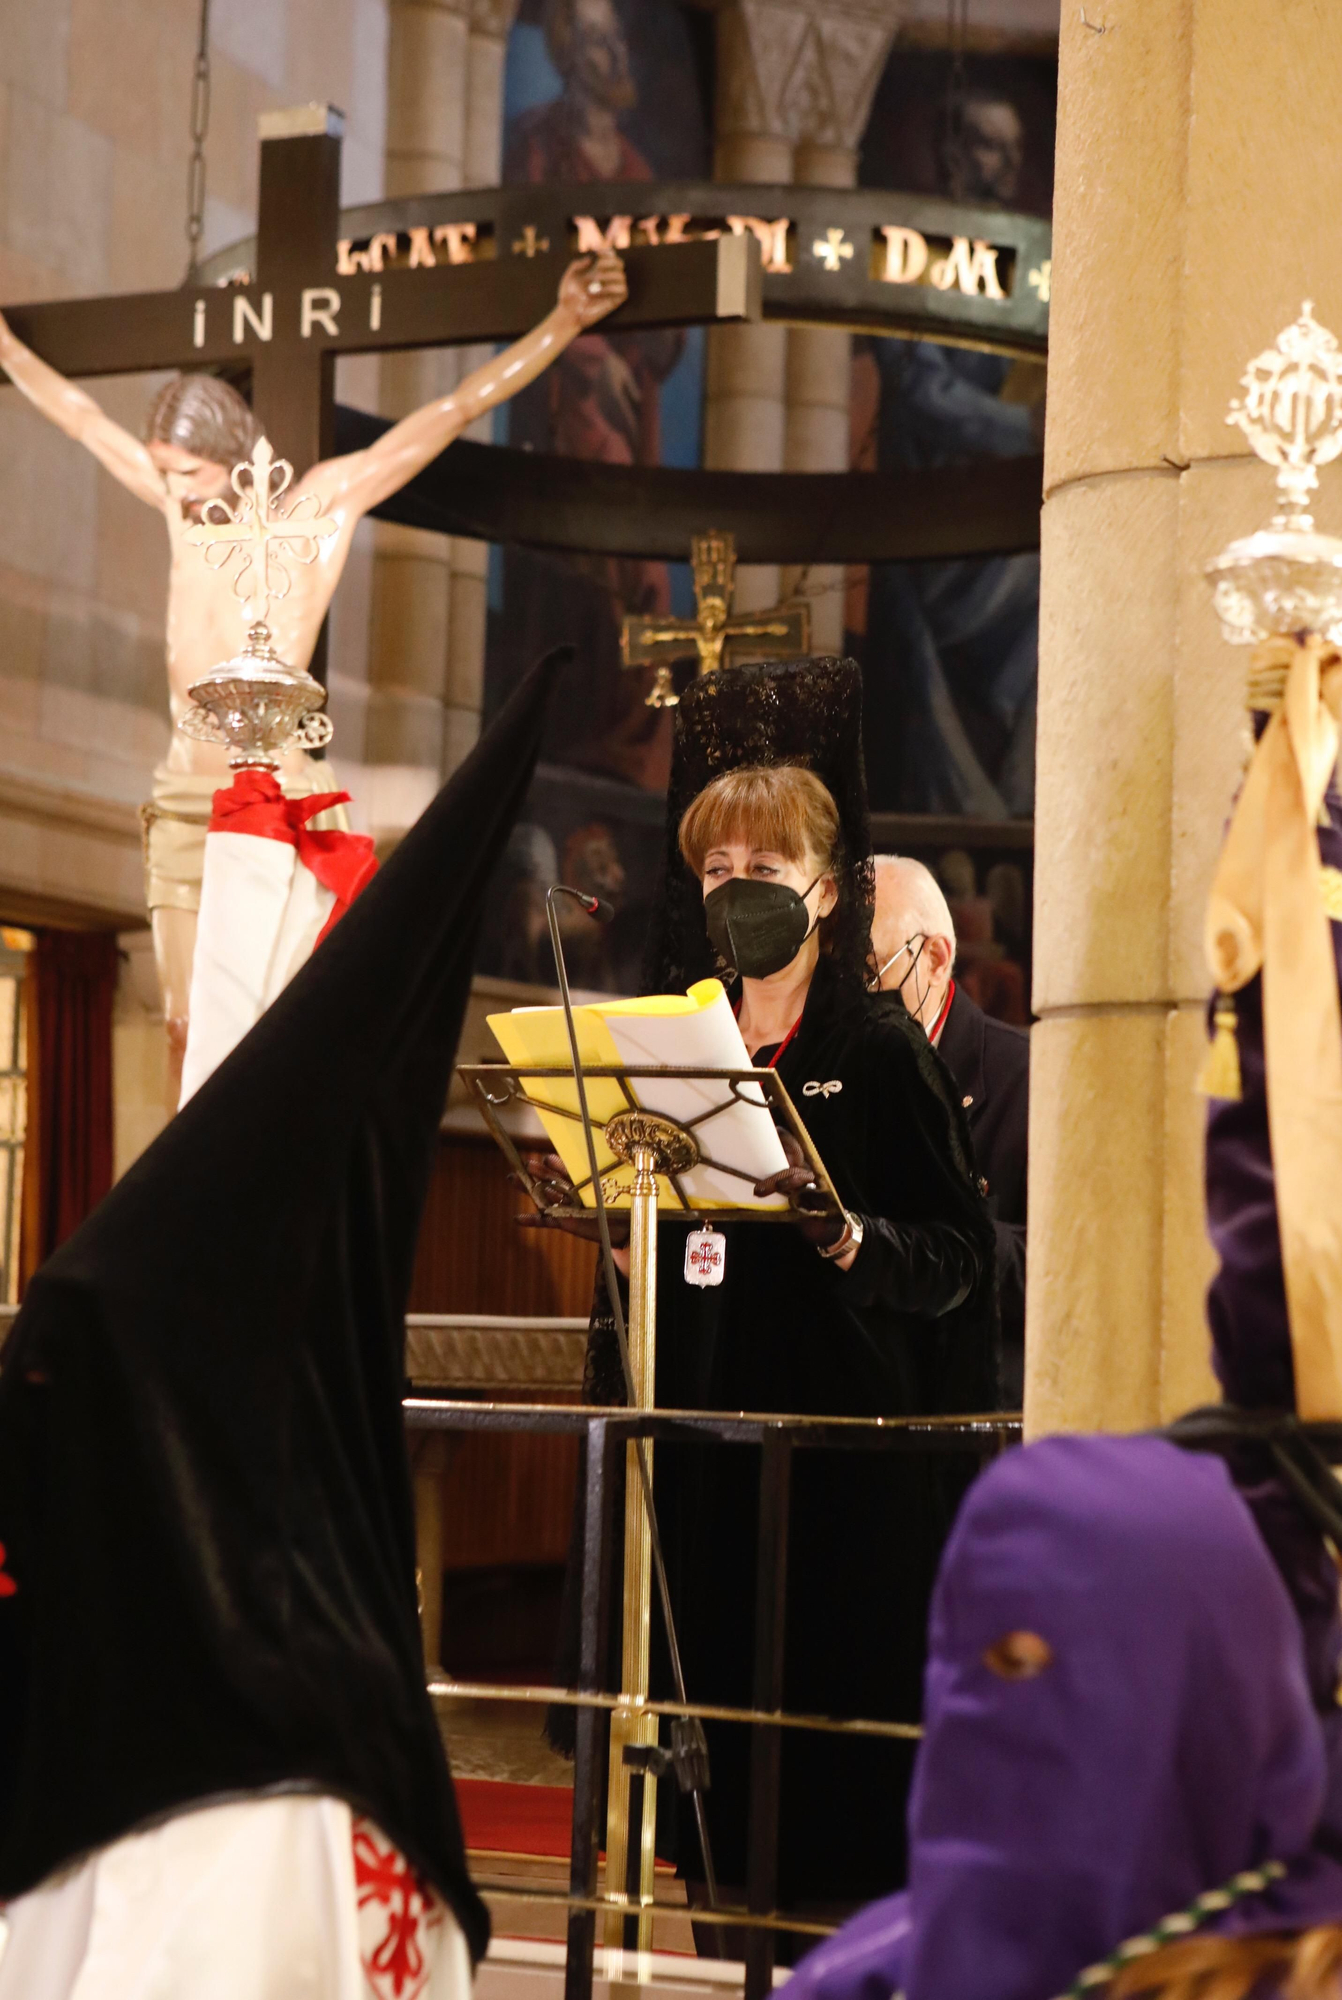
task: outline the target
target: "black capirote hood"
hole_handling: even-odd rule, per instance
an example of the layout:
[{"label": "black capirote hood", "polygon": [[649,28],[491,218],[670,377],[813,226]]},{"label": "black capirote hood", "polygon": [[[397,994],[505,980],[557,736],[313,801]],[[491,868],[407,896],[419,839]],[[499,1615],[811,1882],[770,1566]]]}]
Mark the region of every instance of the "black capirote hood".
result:
[{"label": "black capirote hood", "polygon": [[403,1325],[416,1241],[467,995],[485,890],[526,794],[563,650],[535,669],[366,891],[278,1000],[70,1240],[34,1275],[0,1370],[0,1576],[0,1756],[0,1900],[15,1897],[82,1854],[194,1804],[265,1791],[338,1795],[372,1818],[449,1901],[479,1957],[489,1920],[468,1879],[451,1778],[426,1688],[417,1615],[413,1507],[402,1425]]}]

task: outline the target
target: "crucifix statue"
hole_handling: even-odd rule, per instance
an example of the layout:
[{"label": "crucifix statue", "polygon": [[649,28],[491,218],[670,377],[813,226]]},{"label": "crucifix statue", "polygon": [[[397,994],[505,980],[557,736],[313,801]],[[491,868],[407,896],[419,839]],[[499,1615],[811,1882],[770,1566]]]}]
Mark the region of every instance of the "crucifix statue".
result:
[{"label": "crucifix statue", "polygon": [[736,562],[734,537],[719,530],[692,538],[692,568],[696,601],[696,617],[683,619],[630,615],[622,620],[621,643],[622,664],[627,668],[656,667],[656,678],[645,704],[656,708],[675,706],[679,701],[670,675],[674,659],[696,653],[700,675],[718,670],[733,650],[749,649],[752,656],[784,657],[809,652],[809,608],[803,601],[784,603],[761,612],[733,614],[732,603]]},{"label": "crucifix statue", "polygon": [[[169,700],[174,725],[190,707],[190,686],[235,649],[237,611],[231,585],[189,544],[205,510],[229,492],[233,467],[251,457],[264,428],[257,414],[225,380],[198,373],[183,373],[167,384],[149,409],[143,442],[112,421],[90,396],[31,349],[0,314],[0,365],[34,406],[92,454],[127,490],[163,514],[171,553],[166,629]],[[293,506],[312,505],[334,528],[274,606],[274,639],[280,655],[299,672],[309,667],[358,522],[438,456],[471,422],[531,382],[581,333],[625,302],[627,289],[622,261],[610,252],[576,259],[564,270],[555,304],[539,324],[464,379],[456,389],[405,418],[365,450],[312,463],[295,481]],[[171,1047],[178,1061],[184,1048],[205,835],[214,790],[229,779],[224,748],[193,739],[175,727],[166,759],[155,771],[152,801],[145,810],[147,894]],[[300,387],[298,368],[276,355],[274,302],[283,244],[265,245],[267,199],[280,175],[267,171],[263,144],[261,277],[275,289],[235,296],[232,326],[254,334],[275,377],[270,395],[283,406]],[[308,346],[320,320],[336,330],[342,301],[334,288],[305,287],[295,327]],[[291,795],[335,789],[329,769],[296,749],[283,759],[280,778]],[[316,145],[325,151],[316,163],[334,198],[339,136],[326,131],[277,141],[279,149]],[[208,314],[230,304],[227,293],[188,305],[192,343],[208,349]],[[296,279],[311,278],[312,245],[298,244]],[[320,434],[320,412],[280,410],[281,424],[312,415],[313,442]],[[136,358],[140,367],[159,366],[176,355],[150,352]],[[143,300],[108,301],[133,321]],[[38,320],[55,309],[35,308],[11,317]],[[332,208],[328,262],[334,259],[335,212]],[[261,411],[266,433],[277,429],[270,412]],[[380,294],[374,319],[386,318]]]}]

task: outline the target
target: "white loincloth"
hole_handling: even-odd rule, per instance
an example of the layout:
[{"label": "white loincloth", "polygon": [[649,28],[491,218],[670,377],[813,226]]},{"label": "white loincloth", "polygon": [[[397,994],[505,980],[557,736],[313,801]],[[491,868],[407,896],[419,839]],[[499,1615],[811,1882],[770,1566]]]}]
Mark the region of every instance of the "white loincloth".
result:
[{"label": "white loincloth", "polygon": [[7,1906],[0,1928],[0,2000],[469,2000],[472,1974],[466,1939],[451,1912],[378,1829],[335,1798],[286,1795],[197,1808],[114,1843]]},{"label": "white loincloth", "polygon": [[348,906],[375,866],[371,839],[342,830],[312,833],[269,772],[245,771],[215,794],[212,819],[204,845],[203,875],[189,999],[189,1025],[179,1100],[179,1109],[223,1061],[306,962],[325,930]]},{"label": "white loincloth", "polygon": [[180,1109],[245,1035],[309,957],[336,903],[333,892],[318,882],[289,843],[243,833],[211,832],[206,842],[203,882],[189,1000],[189,1025],[179,1101]]}]

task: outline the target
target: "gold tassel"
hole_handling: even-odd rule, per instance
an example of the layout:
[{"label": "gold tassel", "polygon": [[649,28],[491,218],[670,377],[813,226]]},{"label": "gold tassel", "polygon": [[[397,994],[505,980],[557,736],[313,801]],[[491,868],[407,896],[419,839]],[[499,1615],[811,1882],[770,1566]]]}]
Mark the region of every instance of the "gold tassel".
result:
[{"label": "gold tassel", "polygon": [[1331,920],[1342,921],[1342,871],[1323,863],[1320,869],[1320,878],[1325,912]]},{"label": "gold tassel", "polygon": [[1213,1016],[1214,1031],[1197,1083],[1197,1091],[1208,1098],[1239,1102],[1242,1097],[1241,1071],[1237,1038],[1237,1016],[1233,995],[1218,994]]}]

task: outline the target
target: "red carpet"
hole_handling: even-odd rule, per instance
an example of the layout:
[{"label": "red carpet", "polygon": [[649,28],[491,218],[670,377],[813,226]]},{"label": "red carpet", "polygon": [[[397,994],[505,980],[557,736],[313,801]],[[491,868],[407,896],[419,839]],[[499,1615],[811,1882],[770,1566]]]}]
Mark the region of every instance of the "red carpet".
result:
[{"label": "red carpet", "polygon": [[571,1844],[572,1788],[487,1780],[457,1778],[455,1787],[467,1848],[567,1859]]},{"label": "red carpet", "polygon": [[[467,1849],[568,1860],[571,1850],[572,1788],[458,1777],[454,1783]],[[660,1872],[672,1872],[672,1864],[658,1857],[656,1865]]]}]

